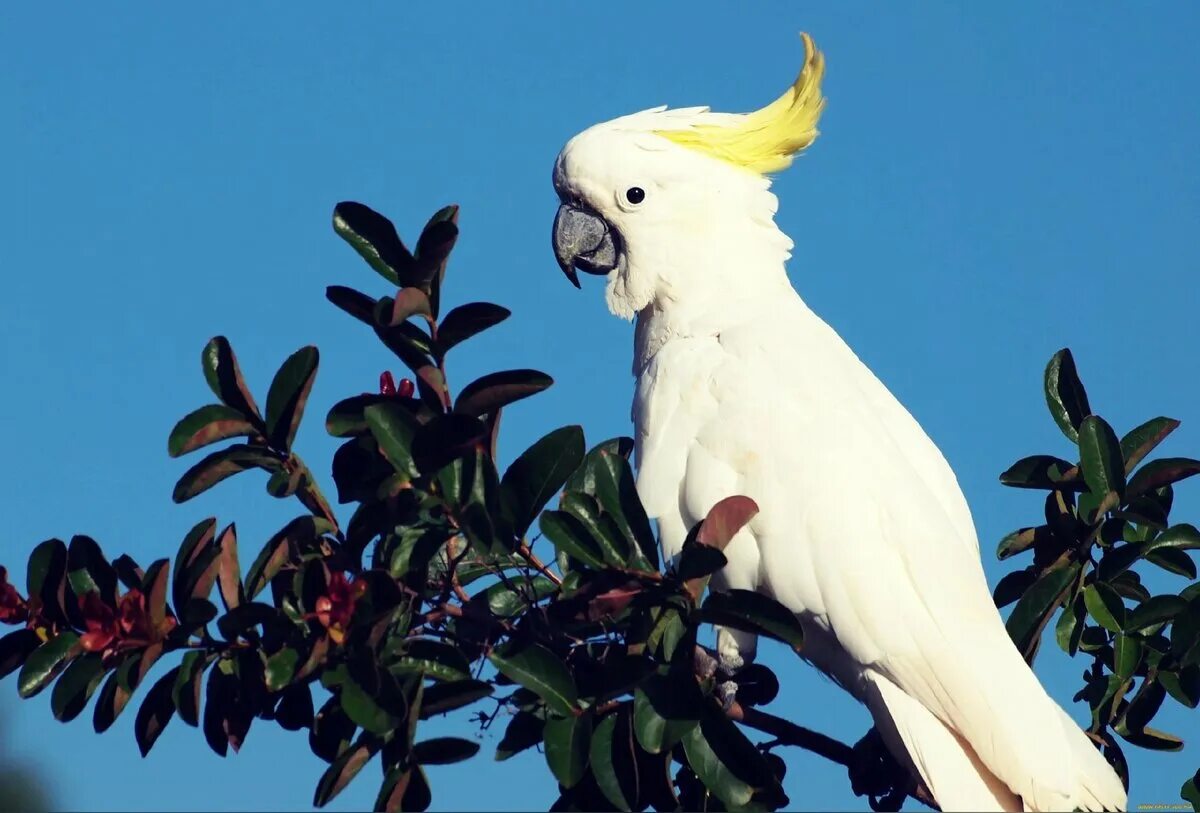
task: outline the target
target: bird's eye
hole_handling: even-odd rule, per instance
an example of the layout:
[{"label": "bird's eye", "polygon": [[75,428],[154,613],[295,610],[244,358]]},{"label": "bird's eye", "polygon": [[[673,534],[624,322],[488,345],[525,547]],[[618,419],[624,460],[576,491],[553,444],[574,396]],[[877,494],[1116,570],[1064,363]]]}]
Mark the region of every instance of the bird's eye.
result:
[{"label": "bird's eye", "polygon": [[645,192],[642,188],[634,186],[628,189],[625,194],[627,201],[631,204],[636,205],[641,203],[645,198]]}]

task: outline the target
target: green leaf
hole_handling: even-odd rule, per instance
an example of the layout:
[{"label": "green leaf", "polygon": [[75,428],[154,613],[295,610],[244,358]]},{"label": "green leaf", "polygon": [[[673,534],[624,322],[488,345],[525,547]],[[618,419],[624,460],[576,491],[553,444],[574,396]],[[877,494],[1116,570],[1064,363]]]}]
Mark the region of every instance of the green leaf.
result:
[{"label": "green leaf", "polygon": [[1084,628],[1085,608],[1081,599],[1077,597],[1061,613],[1055,628],[1056,641],[1062,650],[1073,657],[1078,650]]},{"label": "green leaf", "polygon": [[382,735],[392,731],[399,725],[400,720],[391,714],[377,702],[372,692],[369,692],[348,676],[341,684],[341,704],[347,716],[357,725],[369,732]]},{"label": "green leaf", "polygon": [[335,232],[345,240],[381,276],[397,287],[402,285],[402,277],[410,272],[414,258],[403,244],[393,224],[389,219],[361,203],[345,201],[336,204],[333,214],[333,225]]},{"label": "green leaf", "polygon": [[1162,685],[1153,680],[1146,680],[1125,711],[1122,722],[1118,725],[1117,730],[1121,732],[1123,736],[1131,732],[1143,732],[1146,726],[1159,710],[1165,697],[1165,691]]},{"label": "green leaf", "polygon": [[1119,442],[1110,425],[1098,416],[1088,414],[1078,426],[1078,440],[1081,456],[1081,464],[1084,479],[1090,492],[1099,498],[1114,491],[1120,498],[1124,496],[1126,484]]},{"label": "green leaf", "polygon": [[1049,536],[1049,526],[1042,526],[1021,528],[1005,536],[997,546],[997,558],[1002,561],[1026,550],[1035,545],[1040,536]]},{"label": "green leaf", "polygon": [[[347,750],[357,728],[342,709],[338,696],[329,698],[314,717],[309,737],[309,747],[318,758],[331,763]],[[224,755],[223,747],[217,752]],[[210,688],[213,681],[210,677]],[[208,718],[206,710],[206,726]]]},{"label": "green leaf", "polygon": [[495,761],[503,761],[541,742],[544,722],[541,717],[526,711],[518,711],[511,719],[499,744],[495,756]]},{"label": "green leaf", "polygon": [[224,336],[216,336],[209,341],[202,352],[202,367],[205,378],[211,390],[224,404],[241,413],[246,420],[258,427],[263,426],[262,419],[254,400],[247,386],[230,343]]},{"label": "green leaf", "polygon": [[9,633],[0,638],[0,680],[23,665],[29,655],[42,643],[34,629],[22,628]]},{"label": "green leaf", "polygon": [[1114,673],[1124,680],[1131,678],[1141,661],[1143,652],[1143,645],[1138,639],[1122,633],[1118,633],[1113,638],[1114,659]]},{"label": "green leaf", "polygon": [[442,320],[437,333],[438,345],[443,355],[451,348],[465,340],[507,319],[512,314],[508,309],[488,302],[471,302],[457,307],[448,312]]},{"label": "green leaf", "polygon": [[1078,467],[1063,459],[1047,455],[1035,455],[1020,459],[999,476],[1000,482],[1005,486],[1030,489],[1079,489],[1079,474]]},{"label": "green leaf", "polygon": [[1182,749],[1184,745],[1183,740],[1176,736],[1150,727],[1146,727],[1140,731],[1136,732],[1131,731],[1127,734],[1122,735],[1125,740],[1140,747],[1151,750],[1164,751],[1177,751]]},{"label": "green leaf", "polygon": [[[607,444],[602,444],[585,459],[585,466],[589,466],[594,489],[594,494],[604,512],[613,519],[633,547],[636,554],[632,565],[643,570],[657,571],[659,567],[659,546],[636,490],[636,481],[629,463],[618,442],[617,448],[609,448]],[[580,490],[568,481],[567,490]]]},{"label": "green leaf", "polygon": [[698,542],[691,544],[685,544],[675,568],[676,577],[681,581],[688,582],[698,579],[703,579],[722,569],[728,561],[721,550]]},{"label": "green leaf", "polygon": [[336,306],[365,324],[374,327],[375,323],[373,315],[377,300],[354,289],[344,286],[327,286],[326,291],[326,298]]},{"label": "green leaf", "polygon": [[135,737],[142,756],[146,756],[175,713],[175,706],[172,696],[173,687],[181,667],[175,667],[163,675],[149,690],[136,716],[134,726]]},{"label": "green leaf", "polygon": [[1180,793],[1182,799],[1188,802],[1192,805],[1193,811],[1200,811],[1200,770],[1198,770],[1195,775],[1181,786]]},{"label": "green leaf", "polygon": [[86,653],[71,662],[55,685],[51,696],[51,708],[55,719],[65,722],[72,720],[82,712],[91,696],[99,684],[105,673],[101,653]]},{"label": "green leaf", "polygon": [[252,599],[262,591],[289,560],[291,546],[316,539],[323,534],[333,534],[333,526],[325,519],[309,515],[304,515],[291,521],[269,539],[247,573],[245,581],[245,598]]},{"label": "green leaf", "polygon": [[266,687],[271,692],[279,691],[290,683],[299,663],[299,654],[296,650],[289,647],[285,647],[268,657],[265,664]]},{"label": "green leaf", "polygon": [[567,491],[560,502],[561,509],[574,516],[589,533],[600,549],[606,563],[617,568],[627,567],[630,554],[630,545],[624,534],[610,516],[602,515],[598,504],[594,498],[589,495]]},{"label": "green leaf", "polygon": [[552,710],[564,715],[572,714],[578,701],[578,692],[570,672],[562,660],[540,644],[518,645],[512,641],[493,650],[488,658],[496,668],[508,678],[532,691],[544,700]]},{"label": "green leaf", "polygon": [[315,379],[319,362],[319,350],[314,346],[306,346],[292,354],[281,366],[273,378],[268,394],[266,408],[266,419],[267,435],[272,446],[281,450],[290,450],[303,414],[305,406]]},{"label": "green leaf", "polygon": [[1176,701],[1189,708],[1196,708],[1200,703],[1200,666],[1193,664],[1179,669],[1177,672],[1169,671],[1159,671],[1158,680],[1163,687]]},{"label": "green leaf", "polygon": [[599,570],[604,568],[604,556],[599,544],[576,517],[565,511],[548,510],[541,514],[539,524],[543,535],[553,543],[556,548],[592,568]]},{"label": "green leaf", "polygon": [[1078,441],[1078,429],[1084,418],[1092,413],[1083,384],[1079,379],[1073,357],[1069,349],[1065,348],[1054,354],[1046,368],[1044,376],[1044,386],[1047,403],[1052,416],[1066,437],[1073,442]]},{"label": "green leaf", "polygon": [[1179,421],[1164,417],[1156,417],[1144,423],[1125,435],[1120,442],[1121,453],[1123,458],[1126,476],[1132,474],[1137,465],[1164,439],[1180,425]]},{"label": "green leaf", "polygon": [[202,493],[228,477],[252,468],[259,468],[269,472],[279,471],[284,466],[279,456],[260,447],[243,444],[235,444],[209,455],[189,469],[178,481],[173,492],[173,500],[177,503],[182,503]]},{"label": "green leaf", "polygon": [[773,638],[789,645],[796,651],[801,651],[804,638],[803,629],[796,615],[775,600],[755,591],[734,589],[726,591],[710,593],[701,608],[700,617],[704,622],[740,629]]},{"label": "green leaf", "polygon": [[1187,607],[1187,602],[1175,595],[1158,595],[1147,600],[1133,609],[1128,614],[1124,629],[1129,632],[1142,632],[1152,627],[1169,622]]},{"label": "green leaf", "polygon": [[753,789],[725,765],[715,751],[702,726],[696,726],[683,739],[683,746],[689,764],[703,784],[729,809],[737,810],[744,807],[750,802],[753,795]]},{"label": "green leaf", "polygon": [[1035,582],[1038,576],[1037,567],[1031,566],[1005,574],[996,585],[993,594],[993,601],[998,608],[1002,608],[1020,599],[1024,594]]},{"label": "green leaf", "polygon": [[168,454],[172,457],[177,457],[207,445],[234,437],[254,435],[257,430],[237,409],[221,404],[205,405],[190,413],[179,421],[171,431],[168,440]]},{"label": "green leaf", "polygon": [[1186,610],[1177,614],[1173,622],[1171,630],[1171,652],[1182,667],[1200,663],[1200,598],[1193,598],[1188,604]]},{"label": "green leaf", "polygon": [[172,700],[181,720],[189,726],[198,727],[200,719],[200,711],[202,680],[204,672],[215,656],[211,657],[200,651],[192,651],[185,654],[181,662],[174,685],[172,687]]},{"label": "green leaf", "polygon": [[1123,601],[1120,596],[1111,586],[1104,582],[1096,582],[1085,587],[1083,595],[1085,604],[1089,613],[1103,627],[1113,632],[1121,632],[1124,627],[1126,618],[1126,609]]},{"label": "green leaf", "polygon": [[212,565],[214,579],[216,562],[219,552],[214,543],[217,518],[209,517],[195,524],[182,541],[174,563],[172,594],[174,606],[182,612],[191,597],[205,598],[211,589],[213,581],[208,579],[208,589],[201,591],[203,595],[195,595],[195,589],[206,572]]},{"label": "green leaf", "polygon": [[1028,653],[1037,641],[1050,615],[1060,604],[1068,588],[1078,575],[1080,565],[1073,563],[1067,566],[1048,571],[1035,581],[1023,594],[1009,617],[1006,626],[1009,635],[1022,653]]},{"label": "green leaf", "polygon": [[217,626],[220,633],[227,641],[234,642],[240,637],[244,637],[248,632],[261,625],[267,625],[282,618],[282,611],[271,605],[258,602],[248,602],[241,604],[236,608],[227,612],[218,619]]},{"label": "green leaf", "polygon": [[566,788],[574,787],[582,779],[587,764],[593,725],[592,715],[588,712],[577,716],[571,715],[564,717],[553,715],[546,720],[543,733],[546,761],[555,777]]},{"label": "green leaf", "polygon": [[697,682],[689,670],[670,670],[665,674],[648,677],[634,691],[633,727],[637,741],[645,751],[656,754],[668,751],[699,723],[704,699]]},{"label": "green leaf", "polygon": [[388,669],[396,674],[423,674],[427,677],[442,681],[456,681],[465,680],[470,677],[470,664],[460,650],[454,646],[430,639],[406,639],[401,642],[402,649],[394,659],[388,659],[386,663]]},{"label": "green leaf", "polygon": [[584,436],[581,426],[571,425],[554,430],[540,439],[527,449],[509,466],[500,483],[500,497],[503,515],[511,526],[513,535],[518,538],[523,538],[543,507],[563,486],[570,474],[578,467],[584,456]]},{"label": "green leaf", "polygon": [[1188,458],[1162,458],[1147,463],[1131,476],[1127,492],[1129,496],[1136,496],[1182,480],[1200,473],[1200,461]]},{"label": "green leaf", "polygon": [[1197,576],[1196,566],[1186,551],[1171,547],[1161,547],[1144,554],[1144,558],[1149,562],[1169,572],[1183,576],[1190,580],[1195,580]]},{"label": "green leaf", "polygon": [[494,412],[507,405],[545,390],[553,384],[553,378],[539,371],[527,369],[519,369],[492,373],[475,380],[461,390],[455,402],[454,412],[477,417]]},{"label": "green leaf", "polygon": [[425,719],[466,706],[492,694],[494,690],[492,686],[482,681],[472,679],[433,684],[425,689],[420,712],[420,719]]},{"label": "green leaf", "polygon": [[549,578],[540,575],[528,581],[520,579],[510,582],[516,589],[511,589],[508,583],[500,582],[492,585],[480,593],[479,597],[486,602],[490,611],[496,616],[502,618],[510,618],[518,615],[531,605],[558,591],[559,586]]},{"label": "green leaf", "polygon": [[79,654],[83,651],[79,641],[79,635],[73,631],[67,630],[61,632],[41,646],[27,657],[18,677],[18,690],[20,697],[27,698],[35,695],[43,689]]},{"label": "green leaf", "polygon": [[383,453],[396,472],[410,479],[417,477],[419,472],[414,461],[412,450],[413,443],[418,427],[416,420],[411,414],[397,403],[382,402],[364,408],[364,417],[371,432]]},{"label": "green leaf", "polygon": [[80,598],[90,592],[97,592],[110,607],[115,607],[118,580],[115,569],[111,566],[98,544],[90,537],[82,535],[74,535],[69,545],[67,566],[69,582],[75,595]]},{"label": "green leaf", "polygon": [[1174,548],[1180,550],[1200,549],[1200,532],[1192,525],[1185,523],[1181,523],[1165,530],[1144,545],[1144,552],[1148,552],[1162,548]]},{"label": "green leaf", "polygon": [[638,776],[630,707],[624,704],[618,711],[603,718],[595,728],[590,747],[589,764],[597,785],[607,800],[618,810],[630,812],[639,799]]},{"label": "green leaf", "polygon": [[27,568],[27,586],[30,598],[39,597],[42,603],[41,612],[47,620],[65,626],[69,621],[66,611],[66,594],[68,559],[68,550],[66,544],[61,540],[54,538],[45,541],[36,546],[29,556]]},{"label": "green leaf", "polygon": [[412,760],[419,764],[452,764],[466,760],[474,756],[480,749],[480,745],[472,741],[456,737],[437,737],[415,744],[412,753]]},{"label": "green leaf", "polygon": [[364,734],[354,744],[335,759],[319,780],[314,796],[313,803],[314,807],[322,807],[339,794],[375,754],[380,748],[379,742],[373,737]]},{"label": "green leaf", "polygon": [[326,419],[326,429],[331,436],[347,438],[367,433],[369,429],[364,410],[369,406],[394,400],[397,396],[388,396],[370,393],[366,393],[341,400],[331,408]]}]

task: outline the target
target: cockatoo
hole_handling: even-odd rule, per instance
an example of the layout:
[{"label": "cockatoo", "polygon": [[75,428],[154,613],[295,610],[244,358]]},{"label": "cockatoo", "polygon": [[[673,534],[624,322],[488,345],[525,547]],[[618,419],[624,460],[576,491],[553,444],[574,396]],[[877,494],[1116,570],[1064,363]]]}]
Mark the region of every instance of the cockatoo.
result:
[{"label": "cockatoo", "polygon": [[[712,579],[712,588],[761,590],[798,614],[806,634],[803,656],[867,707],[889,752],[925,784],[943,810],[1115,810],[1127,803],[1121,780],[1081,729],[1045,691],[1010,639],[991,598],[968,505],[946,460],[921,427],[830,326],[808,308],[790,284],[785,268],[794,244],[774,223],[777,203],[769,178],[815,141],[822,108],[823,56],[803,33],[806,58],[798,78],[778,100],[750,114],[722,114],[703,107],[649,109],[590,127],[569,140],[557,158],[552,179],[561,203],[552,230],[557,263],[577,287],[577,270],[607,276],[605,298],[612,314],[635,321],[633,417],[638,494],[658,525],[665,558],[678,556],[688,531],[723,497],[746,494],[761,510],[724,550],[729,563]],[[753,658],[757,639],[737,630],[717,629],[717,652],[726,669]]]}]

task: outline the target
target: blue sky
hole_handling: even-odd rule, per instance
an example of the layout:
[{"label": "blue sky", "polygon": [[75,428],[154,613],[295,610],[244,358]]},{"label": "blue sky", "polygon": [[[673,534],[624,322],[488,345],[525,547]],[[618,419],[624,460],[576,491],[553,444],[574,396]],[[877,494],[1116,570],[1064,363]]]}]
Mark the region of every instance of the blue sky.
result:
[{"label": "blue sky", "polygon": [[[663,103],[742,112],[772,99],[791,79],[802,55],[797,31],[808,30],[827,55],[827,109],[816,146],[776,181],[780,225],[797,243],[789,273],[800,292],[912,411],[954,466],[975,515],[991,583],[1007,570],[990,558],[996,539],[1041,515],[1036,494],[1003,490],[995,477],[1017,457],[1036,452],[1072,453],[1046,413],[1039,382],[1046,359],[1062,345],[1073,348],[1093,404],[1120,432],[1160,413],[1185,421],[1164,451],[1197,456],[1200,446],[1195,320],[1200,206],[1197,4],[876,4],[718,3],[609,2],[600,4],[534,2],[503,4],[226,4],[218,11],[139,3],[51,12],[23,3],[0,9],[0,189],[0,361],[4,520],[0,562],[21,575],[27,550],[43,538],[89,532],[113,555],[126,551],[142,562],[173,553],[188,527],[210,513],[238,523],[243,551],[253,551],[297,509],[265,497],[261,476],[246,474],[181,507],[170,503],[171,486],[189,463],[166,458],[166,435],[178,416],[211,399],[199,373],[198,354],[210,335],[229,335],[261,403],[275,366],[300,345],[319,344],[323,362],[298,444],[315,471],[326,472],[335,446],[321,424],[334,400],[375,387],[380,370],[398,367],[383,347],[322,299],[328,283],[387,292],[328,226],[335,201],[358,199],[388,214],[409,239],[440,205],[460,203],[462,236],[449,273],[448,301],[495,300],[513,309],[512,320],[451,357],[452,385],[497,368],[533,366],[553,375],[555,388],[506,412],[500,455],[508,461],[549,428],[582,422],[590,442],[629,432],[631,327],[607,315],[596,280],[580,294],[563,281],[549,248],[552,160],[570,135],[600,120]],[[132,737],[132,711],[103,737],[91,733],[90,712],[67,727],[52,720],[46,695],[18,704],[13,679],[1,686],[6,755],[40,768],[58,807],[102,810],[307,809],[322,766],[300,736],[257,722],[241,754],[222,761],[177,720],[143,762]],[[503,764],[486,758],[432,771],[435,809],[544,809],[556,794],[536,752]],[[870,726],[865,711],[784,651],[765,647],[785,686],[772,711],[851,742]],[[865,809],[840,770],[793,748],[786,786],[795,809]],[[1171,802],[1200,759],[1196,742],[1177,755],[1127,749],[1134,776],[1131,803]],[[1037,672],[1068,709],[1082,668],[1048,643]],[[370,808],[379,774],[370,767],[330,807],[339,810]],[[1179,488],[1176,519],[1198,520],[1200,483]],[[1187,735],[1199,719],[1168,701],[1161,727]],[[429,727],[435,733],[473,731],[462,719]],[[1151,586],[1178,591],[1178,578],[1164,575]]]}]

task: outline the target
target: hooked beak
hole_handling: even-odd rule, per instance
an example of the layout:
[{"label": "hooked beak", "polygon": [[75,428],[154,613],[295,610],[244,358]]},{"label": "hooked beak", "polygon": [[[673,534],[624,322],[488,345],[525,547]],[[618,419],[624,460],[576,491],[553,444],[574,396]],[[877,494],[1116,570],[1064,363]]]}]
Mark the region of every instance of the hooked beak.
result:
[{"label": "hooked beak", "polygon": [[581,287],[575,269],[596,275],[604,275],[617,267],[618,252],[614,235],[606,221],[596,215],[565,203],[560,206],[553,225],[553,245],[555,256],[565,275],[577,288]]}]

